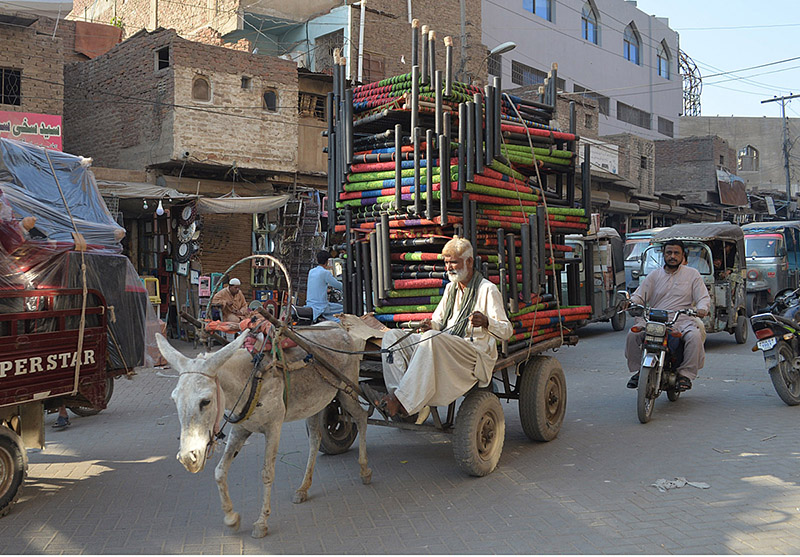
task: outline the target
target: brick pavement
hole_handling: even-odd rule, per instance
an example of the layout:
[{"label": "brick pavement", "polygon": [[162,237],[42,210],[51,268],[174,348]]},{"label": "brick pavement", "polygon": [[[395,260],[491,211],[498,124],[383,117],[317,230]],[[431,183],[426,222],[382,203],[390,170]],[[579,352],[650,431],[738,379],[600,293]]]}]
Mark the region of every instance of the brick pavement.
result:
[{"label": "brick pavement", "polygon": [[[48,447],[42,452],[30,452],[30,473],[19,502],[8,516],[0,520],[0,553],[156,553],[239,554],[278,553],[407,554],[456,553],[619,553],[714,554],[797,553],[800,549],[800,498],[796,417],[800,409],[784,406],[773,390],[760,357],[725,334],[708,335],[706,365],[692,390],[674,404],[659,398],[651,423],[638,424],[634,392],[624,388],[623,333],[613,333],[607,323],[585,328],[580,344],[557,353],[567,373],[569,409],[559,438],[549,443],[531,443],[522,433],[515,402],[503,404],[507,423],[505,447],[498,469],[486,478],[464,477],[455,465],[449,436],[370,427],[368,448],[374,481],[368,487],[360,484],[355,449],[338,456],[320,456],[307,503],[293,505],[290,499],[302,476],[308,446],[302,421],[284,426],[273,494],[269,536],[257,541],[248,535],[260,505],[263,438],[253,436],[234,463],[229,477],[232,500],[242,516],[242,530],[233,533],[224,527],[211,466],[198,475],[190,475],[176,462],[178,424],[170,394],[176,382],[173,371],[144,371],[131,380],[118,380],[110,408],[92,418],[71,417],[73,426],[63,432],[50,430],[54,415],[47,418]],[[660,494],[650,483],[678,476],[711,484],[711,490],[686,487]]]}]

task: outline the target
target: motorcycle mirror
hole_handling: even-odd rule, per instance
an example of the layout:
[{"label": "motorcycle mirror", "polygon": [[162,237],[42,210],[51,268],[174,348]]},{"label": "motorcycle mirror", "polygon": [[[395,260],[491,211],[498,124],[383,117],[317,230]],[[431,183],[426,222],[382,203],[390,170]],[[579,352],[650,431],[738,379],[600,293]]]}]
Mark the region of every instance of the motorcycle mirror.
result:
[{"label": "motorcycle mirror", "polygon": [[617,290],[617,295],[624,297],[626,300],[630,300],[630,293],[626,290],[619,290],[618,292]]}]

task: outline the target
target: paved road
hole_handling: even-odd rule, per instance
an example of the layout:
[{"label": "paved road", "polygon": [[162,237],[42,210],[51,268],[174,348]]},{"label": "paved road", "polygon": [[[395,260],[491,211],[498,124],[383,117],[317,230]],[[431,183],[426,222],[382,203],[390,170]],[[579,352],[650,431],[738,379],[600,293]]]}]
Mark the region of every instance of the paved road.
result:
[{"label": "paved road", "polygon": [[[130,381],[118,380],[110,408],[93,418],[74,418],[68,431],[51,431],[54,416],[48,416],[48,447],[30,455],[30,473],[21,500],[0,523],[0,553],[450,553],[800,553],[800,478],[798,432],[799,408],[786,407],[775,394],[759,356],[726,334],[708,335],[706,368],[692,390],[675,403],[659,399],[652,422],[642,426],[636,418],[634,392],[624,389],[623,333],[613,333],[607,323],[585,328],[580,344],[557,353],[566,371],[569,395],[567,416],[559,437],[550,443],[532,443],[522,434],[515,401],[504,405],[507,423],[505,449],[497,471],[485,478],[464,477],[454,464],[450,440],[445,434],[424,434],[369,427],[369,454],[374,480],[368,487],[360,484],[355,449],[341,456],[320,456],[308,502],[295,506],[290,499],[301,479],[308,446],[303,423],[291,423],[283,429],[268,537],[254,541],[248,534],[259,507],[263,438],[253,437],[236,460],[230,473],[231,493],[244,525],[238,533],[224,528],[211,467],[192,476],[176,462],[178,423],[170,393],[176,382],[173,371],[144,371]],[[712,485],[706,491],[687,486],[660,494],[651,484],[658,479],[680,477]]]}]

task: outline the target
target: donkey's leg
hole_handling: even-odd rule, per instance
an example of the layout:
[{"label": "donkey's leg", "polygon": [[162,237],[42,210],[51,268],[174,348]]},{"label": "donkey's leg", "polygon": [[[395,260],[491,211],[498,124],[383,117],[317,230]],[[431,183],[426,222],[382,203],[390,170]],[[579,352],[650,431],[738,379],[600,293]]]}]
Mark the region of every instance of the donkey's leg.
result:
[{"label": "donkey's leg", "polygon": [[251,433],[243,428],[234,426],[231,431],[230,436],[226,444],[223,456],[215,469],[215,479],[218,487],[222,509],[225,515],[224,521],[225,525],[235,530],[239,529],[240,517],[239,513],[233,511],[233,504],[229,494],[227,476],[231,463],[238,453]]},{"label": "donkey's leg", "polygon": [[[312,480],[315,464],[321,441],[320,421],[320,412],[306,419],[309,442],[309,452],[307,461],[307,465],[303,481],[300,487],[297,489],[293,498],[293,503],[301,503],[307,500],[308,490],[312,484]],[[325,412],[324,408],[321,412]]]},{"label": "donkey's leg", "polygon": [[263,494],[262,509],[258,520],[253,524],[252,537],[259,538],[266,536],[268,530],[267,521],[270,514],[270,506],[271,490],[275,474],[275,466],[281,433],[282,419],[276,419],[265,424],[264,434],[266,439],[265,456],[264,465],[262,470]]},{"label": "donkey's leg", "polygon": [[359,446],[359,455],[358,460],[360,467],[360,474],[363,484],[369,484],[371,481],[372,472],[368,465],[366,446],[366,437],[368,412],[361,407],[359,403],[354,400],[347,394],[340,393],[339,398],[345,411],[354,419],[358,430]]}]

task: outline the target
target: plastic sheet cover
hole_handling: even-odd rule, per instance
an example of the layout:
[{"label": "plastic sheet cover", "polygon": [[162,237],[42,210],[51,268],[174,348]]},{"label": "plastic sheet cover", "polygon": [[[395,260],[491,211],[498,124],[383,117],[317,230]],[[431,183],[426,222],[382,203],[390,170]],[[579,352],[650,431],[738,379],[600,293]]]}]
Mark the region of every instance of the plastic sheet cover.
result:
[{"label": "plastic sheet cover", "polygon": [[[154,353],[155,339],[145,331],[159,330],[158,321],[149,303],[146,290],[128,258],[122,255],[121,241],[125,231],[115,223],[99,193],[87,159],[44,149],[0,138],[1,161],[0,166],[0,312],[52,309],[81,308],[80,296],[66,296],[55,299],[53,308],[27,307],[28,302],[44,298],[3,298],[3,291],[24,289],[59,288],[83,288],[81,266],[85,261],[87,288],[100,291],[107,305],[113,307],[108,320],[108,369],[132,369],[137,366],[155,364],[147,353]],[[72,222],[65,208],[65,199],[76,226],[88,245],[83,254],[75,250]],[[58,178],[58,186],[53,177],[48,156]]]}]

